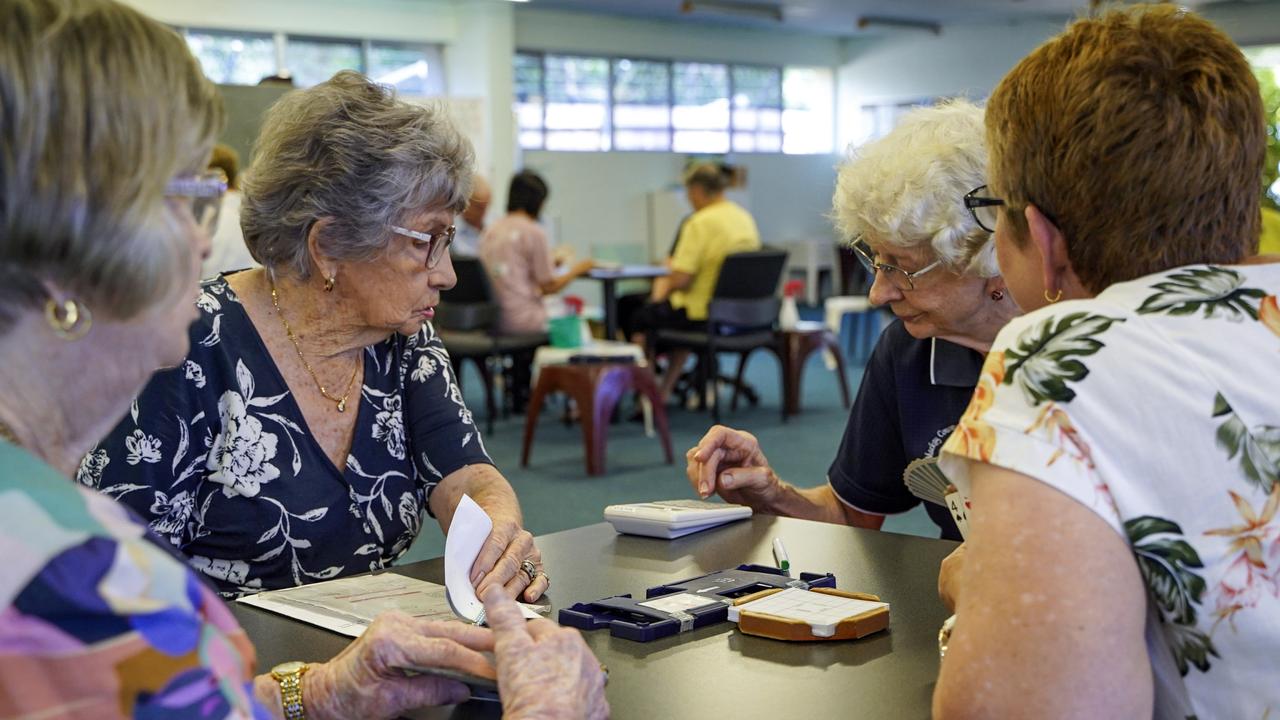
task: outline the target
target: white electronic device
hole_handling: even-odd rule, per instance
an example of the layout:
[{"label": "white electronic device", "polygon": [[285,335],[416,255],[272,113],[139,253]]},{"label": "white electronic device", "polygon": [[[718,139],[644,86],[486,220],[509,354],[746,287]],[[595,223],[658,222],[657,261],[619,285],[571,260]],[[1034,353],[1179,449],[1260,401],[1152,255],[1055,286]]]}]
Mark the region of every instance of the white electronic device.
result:
[{"label": "white electronic device", "polygon": [[731,522],[752,517],[751,507],[701,500],[681,499],[614,505],[605,507],[604,518],[612,524],[617,532],[669,539],[673,539]]}]

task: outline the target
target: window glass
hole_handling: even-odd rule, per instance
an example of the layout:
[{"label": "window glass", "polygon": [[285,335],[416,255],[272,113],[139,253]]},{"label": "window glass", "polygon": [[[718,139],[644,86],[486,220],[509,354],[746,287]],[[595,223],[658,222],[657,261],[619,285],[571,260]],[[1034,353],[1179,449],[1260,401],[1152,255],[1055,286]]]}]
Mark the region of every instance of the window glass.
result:
[{"label": "window glass", "polygon": [[264,77],[276,73],[276,66],[274,38],[269,34],[237,33],[191,29],[186,34],[187,43],[192,52],[198,59],[206,76],[215,83],[253,85]]},{"label": "window glass", "polygon": [[445,90],[442,69],[442,55],[439,46],[407,43],[394,43],[374,41],[368,45],[368,74],[374,81],[395,87],[400,93],[423,97],[443,95]]},{"label": "window glass", "polygon": [[514,80],[515,104],[519,143],[523,149],[540,149],[544,146],[543,131],[543,113],[544,109],[542,56],[519,52],[515,57]]},{"label": "window glass", "polygon": [[605,58],[547,55],[544,60],[546,98],[544,147],[549,150],[610,150],[608,107],[609,87],[609,62]]},{"label": "window glass", "polygon": [[618,59],[613,62],[613,137],[615,150],[669,150],[671,143],[671,87],[670,64],[662,61]]},{"label": "window glass", "polygon": [[289,36],[286,46],[285,57],[286,67],[298,87],[309,87],[329,79],[340,70],[349,69],[364,72],[362,45],[360,41],[351,40]]},{"label": "window glass", "polygon": [[813,67],[809,68],[789,67],[783,73],[782,151],[789,154],[822,154],[834,152],[834,76],[830,68]]},{"label": "window glass", "polygon": [[754,152],[779,152],[782,144],[782,71],[776,67],[732,66],[733,85],[732,114],[733,131],[733,149],[737,151]]},{"label": "window glass", "polygon": [[673,62],[674,94],[672,112],[672,149],[677,152],[723,153],[729,151],[729,70],[722,64]]}]

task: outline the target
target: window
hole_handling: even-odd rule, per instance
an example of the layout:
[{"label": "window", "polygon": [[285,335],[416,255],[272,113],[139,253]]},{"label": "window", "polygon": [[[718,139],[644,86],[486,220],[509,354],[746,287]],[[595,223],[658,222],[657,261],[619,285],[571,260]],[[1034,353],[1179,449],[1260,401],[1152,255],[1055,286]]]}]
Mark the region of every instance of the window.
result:
[{"label": "window", "polygon": [[215,82],[225,84],[255,85],[264,77],[288,71],[298,87],[307,87],[327,80],[340,70],[350,69],[365,73],[375,81],[395,88],[403,94],[417,96],[435,96],[444,94],[445,89],[441,48],[437,45],[342,38],[327,38],[186,28],[176,28],[184,35],[193,54],[198,58],[207,77]]},{"label": "window", "polygon": [[198,30],[190,30],[186,35],[189,48],[198,59],[206,76],[215,83],[254,85],[262,78],[276,73],[275,39],[271,34],[238,33]]},{"label": "window", "polygon": [[609,63],[605,58],[547,55],[544,59],[545,115],[545,147],[549,150],[608,150],[610,146],[608,121],[609,83]]},{"label": "window", "polygon": [[729,151],[729,79],[728,66],[719,64],[677,62],[673,64],[675,84],[672,112],[672,124],[673,128],[672,149],[678,152],[724,153]]},{"label": "window", "polygon": [[670,67],[667,62],[619,59],[613,61],[613,147],[619,150],[640,150],[661,151],[670,149],[672,120]]},{"label": "window", "polygon": [[544,144],[543,128],[544,116],[543,67],[541,55],[517,54],[515,58],[514,89],[519,143],[522,148],[542,148]]},{"label": "window", "polygon": [[443,74],[440,70],[443,66],[441,48],[433,45],[371,41],[367,47],[367,73],[374,81],[394,87],[402,94],[417,96],[438,96],[445,93]]},{"label": "window", "polygon": [[335,39],[290,36],[287,41],[285,55],[285,65],[293,77],[295,84],[301,87],[308,87],[327,80],[340,70],[349,69],[364,72],[364,65],[362,44],[358,41]]},{"label": "window", "polygon": [[830,68],[787,68],[783,74],[782,90],[784,101],[784,108],[782,114],[783,152],[790,154],[820,154],[833,152],[834,130],[834,77]]},{"label": "window", "polygon": [[730,152],[831,153],[833,145],[834,119],[834,76],[830,68],[795,68],[654,59],[590,57],[521,52],[515,55],[515,108],[520,146],[524,149],[662,151],[716,154]]},{"label": "window", "polygon": [[732,70],[733,92],[732,104],[733,146],[734,151],[753,152],[780,152],[783,146],[782,105],[782,72],[780,68],[771,67],[734,66]]}]

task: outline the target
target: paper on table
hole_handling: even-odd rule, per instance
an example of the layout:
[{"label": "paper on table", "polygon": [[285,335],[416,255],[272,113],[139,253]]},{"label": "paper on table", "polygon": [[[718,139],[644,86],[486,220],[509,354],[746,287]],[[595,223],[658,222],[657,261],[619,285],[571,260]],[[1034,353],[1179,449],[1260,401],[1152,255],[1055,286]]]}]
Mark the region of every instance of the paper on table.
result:
[{"label": "paper on table", "polygon": [[[465,493],[456,507],[446,538],[445,557],[445,580],[450,604],[458,615],[469,621],[483,624],[484,611],[483,604],[477,597],[470,579],[471,569],[484,544],[492,530],[493,524],[486,512]],[[521,612],[528,618],[537,618],[541,615],[520,602]]]},{"label": "paper on table", "polygon": [[240,597],[239,602],[275,612],[352,637],[359,637],[376,616],[384,611],[394,609],[428,620],[456,620],[445,596],[445,587],[394,573],[382,573],[375,575],[346,578]]}]

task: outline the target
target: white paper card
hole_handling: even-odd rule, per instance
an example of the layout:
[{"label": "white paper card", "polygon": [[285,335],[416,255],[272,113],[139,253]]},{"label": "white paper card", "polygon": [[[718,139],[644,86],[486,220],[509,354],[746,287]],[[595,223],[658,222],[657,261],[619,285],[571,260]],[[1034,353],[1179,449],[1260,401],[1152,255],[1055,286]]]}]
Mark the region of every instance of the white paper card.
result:
[{"label": "white paper card", "polygon": [[353,577],[239,597],[239,602],[268,610],[352,637],[359,637],[377,614],[393,608],[427,620],[457,620],[446,598],[444,586],[392,573],[383,573],[377,575]]},{"label": "white paper card", "polygon": [[[446,538],[445,557],[445,578],[449,601],[458,615],[471,622],[483,617],[483,604],[477,596],[470,580],[470,574],[475,561],[492,530],[493,522],[486,512],[468,496],[464,494],[456,507]],[[521,610],[527,619],[540,617],[538,613],[521,603]]]}]

